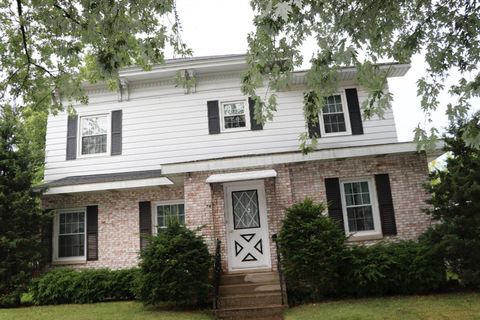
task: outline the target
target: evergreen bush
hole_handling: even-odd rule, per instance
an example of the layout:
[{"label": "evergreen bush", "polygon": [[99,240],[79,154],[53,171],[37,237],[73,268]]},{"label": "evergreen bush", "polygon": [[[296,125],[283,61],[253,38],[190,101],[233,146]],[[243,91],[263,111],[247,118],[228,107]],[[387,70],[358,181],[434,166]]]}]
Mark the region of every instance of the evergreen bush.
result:
[{"label": "evergreen bush", "polygon": [[295,204],[287,210],[285,219],[278,238],[283,259],[283,270],[286,277],[290,300],[295,304],[295,300],[312,301],[335,294],[338,289],[341,278],[339,271],[339,266],[344,258],[346,247],[345,242],[346,238],[344,233],[335,222],[325,215],[326,207],[325,203],[316,203],[307,198],[302,202]]},{"label": "evergreen bush", "polygon": [[149,244],[141,253],[140,274],[137,292],[139,298],[146,304],[156,304],[162,302],[172,302],[179,305],[195,305],[205,301],[211,289],[209,282],[209,273],[212,261],[205,243],[202,238],[184,226],[172,220],[167,228],[159,230],[158,235],[151,237]]}]

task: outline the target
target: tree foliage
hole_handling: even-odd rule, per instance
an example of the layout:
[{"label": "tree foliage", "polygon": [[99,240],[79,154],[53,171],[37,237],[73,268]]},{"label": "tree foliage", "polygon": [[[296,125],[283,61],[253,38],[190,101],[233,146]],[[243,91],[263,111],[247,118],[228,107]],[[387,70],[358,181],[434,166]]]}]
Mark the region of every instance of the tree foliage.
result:
[{"label": "tree foliage", "polygon": [[[310,38],[314,39],[318,49],[310,60],[311,66],[306,75],[306,90],[313,93],[313,97],[307,93],[304,103],[304,112],[306,120],[312,122],[324,105],[324,98],[335,92],[339,83],[338,72],[342,66],[355,66],[358,72],[357,80],[368,92],[368,97],[362,106],[365,116],[382,115],[392,99],[392,95],[384,91],[388,70],[380,70],[378,62],[392,60],[406,64],[415,53],[423,53],[428,66],[426,75],[417,81],[418,93],[421,97],[421,107],[428,116],[439,107],[438,94],[443,89],[450,72],[455,69],[462,75],[459,81],[448,88],[449,93],[456,98],[456,103],[447,105],[447,114],[450,120],[462,118],[471,107],[469,99],[480,95],[480,75],[479,71],[480,53],[480,2],[469,0],[425,0],[403,1],[391,0],[383,1],[361,0],[318,1],[304,0],[253,0],[251,4],[255,12],[255,31],[248,36],[249,47],[248,56],[249,70],[244,74],[242,91],[255,97],[257,104],[256,118],[265,121],[272,118],[277,106],[275,91],[284,89],[288,86],[292,70],[302,64],[301,46]],[[435,127],[429,132],[419,126],[415,129],[415,138],[421,142],[420,147],[430,147],[437,134]],[[480,148],[480,130],[473,127],[468,129],[467,143]],[[310,141],[306,132],[301,138],[303,149],[308,150],[316,141]],[[265,75],[267,79],[267,94],[260,96],[257,89],[264,85]]]},{"label": "tree foliage", "polygon": [[[122,0],[115,1],[107,0],[94,1],[76,0],[72,1],[56,0],[17,0],[13,1],[0,1],[0,106],[13,105],[22,110],[26,123],[31,128],[25,134],[30,135],[32,146],[38,151],[38,159],[42,159],[45,133],[45,123],[48,112],[55,112],[76,102],[87,103],[88,99],[81,85],[86,81],[90,82],[105,81],[112,89],[117,86],[118,69],[131,65],[137,65],[147,69],[154,64],[163,62],[164,56],[164,48],[169,45],[179,54],[189,54],[190,50],[183,44],[178,34],[180,27],[176,13],[174,0],[159,1],[147,0],[132,1]],[[42,175],[40,163],[38,177]]]},{"label": "tree foliage", "polygon": [[480,114],[478,113],[469,121],[462,121],[450,127],[448,135],[444,137],[446,144],[445,150],[451,154],[446,161],[446,168],[434,171],[431,175],[431,184],[427,187],[432,196],[428,203],[433,207],[427,212],[432,215],[433,219],[440,222],[425,236],[430,239],[433,245],[439,245],[445,248],[446,256],[449,265],[465,284],[480,287],[480,200],[480,153],[478,149],[468,146],[464,136],[470,132],[468,128],[473,127],[480,128]]},{"label": "tree foliage", "polygon": [[27,143],[21,138],[26,136],[23,132],[24,128],[19,120],[18,113],[7,107],[2,110],[0,117],[0,307],[19,304],[20,293],[26,289],[32,275],[41,260],[42,250],[40,243],[40,225],[42,217],[37,198],[31,188],[32,182],[35,178],[36,169],[35,162]]}]

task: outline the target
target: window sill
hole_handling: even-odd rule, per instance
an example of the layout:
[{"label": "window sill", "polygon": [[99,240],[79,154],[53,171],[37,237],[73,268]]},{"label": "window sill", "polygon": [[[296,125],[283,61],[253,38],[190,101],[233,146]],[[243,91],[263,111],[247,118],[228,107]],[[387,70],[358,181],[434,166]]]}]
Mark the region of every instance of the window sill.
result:
[{"label": "window sill", "polygon": [[87,262],[86,258],[81,260],[56,260],[52,261],[52,265],[70,265],[77,264],[75,265],[82,264],[86,264]]},{"label": "window sill", "polygon": [[340,132],[338,133],[322,133],[320,139],[323,138],[329,138],[345,136],[352,136],[352,133],[350,132]]},{"label": "window sill", "polygon": [[363,241],[374,240],[379,240],[383,239],[383,234],[379,233],[370,233],[368,234],[350,234],[350,235],[347,240],[349,242]]}]

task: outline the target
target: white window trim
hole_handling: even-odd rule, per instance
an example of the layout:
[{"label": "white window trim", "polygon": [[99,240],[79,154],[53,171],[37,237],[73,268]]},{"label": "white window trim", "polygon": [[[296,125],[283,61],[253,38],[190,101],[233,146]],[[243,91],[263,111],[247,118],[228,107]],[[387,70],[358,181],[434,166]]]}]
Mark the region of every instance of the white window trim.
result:
[{"label": "white window trim", "polygon": [[[86,207],[81,207],[79,208],[73,208],[56,210],[54,215],[53,234],[53,250],[52,263],[65,263],[86,262],[87,242],[87,212]],[[60,214],[65,213],[69,213],[71,212],[83,212],[85,217],[84,222],[84,255],[76,257],[66,257],[60,258],[58,257],[59,241],[59,218]]]},{"label": "white window trim", "polygon": [[341,90],[343,91],[332,94],[332,96],[339,95],[340,95],[342,104],[342,108],[344,116],[345,121],[346,131],[344,132],[340,132],[326,133],[325,130],[325,126],[323,116],[323,111],[320,111],[319,116],[319,123],[320,127],[321,137],[328,137],[341,136],[352,135],[351,129],[351,125],[349,115],[349,111],[347,102],[346,97],[345,90]]},{"label": "white window trim", "polygon": [[[77,131],[77,158],[83,158],[100,157],[105,156],[110,154],[111,142],[111,113],[100,113],[96,114],[91,114],[79,115],[79,119]],[[82,154],[82,118],[96,117],[97,116],[106,116],[107,120],[107,139],[106,152],[102,153],[88,154]]]},{"label": "white window trim", "polygon": [[176,200],[160,201],[154,202],[153,201],[151,210],[152,214],[152,234],[154,235],[158,234],[158,227],[157,223],[158,221],[157,212],[157,208],[158,206],[167,205],[174,205],[183,204],[184,206],[184,215],[185,213],[185,203],[184,199],[178,199]]},{"label": "white window trim", "polygon": [[[378,239],[383,237],[378,203],[378,199],[375,185],[373,177],[355,177],[357,178],[340,179],[340,186],[342,206],[344,225],[346,235],[352,238],[352,240],[363,240]],[[362,182],[367,181],[369,187],[372,210],[374,225],[374,230],[362,231],[351,232],[349,231],[347,210],[345,197],[344,186],[345,183]]]},{"label": "white window trim", "polygon": [[[229,100],[223,101],[219,101],[220,112],[221,122],[221,132],[231,132],[246,131],[250,131],[250,116],[248,99],[244,98],[246,99]],[[237,102],[242,102],[244,103],[245,111],[245,127],[235,128],[225,128],[225,123],[224,118],[224,116],[225,118],[223,105],[225,104],[234,103],[239,103]]]}]

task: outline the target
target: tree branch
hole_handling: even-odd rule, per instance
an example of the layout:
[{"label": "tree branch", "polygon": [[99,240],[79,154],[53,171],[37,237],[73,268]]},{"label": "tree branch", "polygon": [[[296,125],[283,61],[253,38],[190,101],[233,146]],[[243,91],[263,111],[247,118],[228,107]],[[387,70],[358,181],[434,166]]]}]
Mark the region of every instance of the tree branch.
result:
[{"label": "tree branch", "polygon": [[56,3],[54,3],[53,6],[63,12],[64,17],[70,20],[76,24],[81,26],[81,23],[74,17],[65,9],[58,4]]},{"label": "tree branch", "polygon": [[25,27],[23,23],[23,9],[22,5],[21,0],[16,0],[17,5],[17,9],[19,17],[20,29],[22,36],[22,41],[25,54],[27,58],[27,61],[30,65],[31,61],[31,60],[27,45],[27,40],[26,31]]}]

